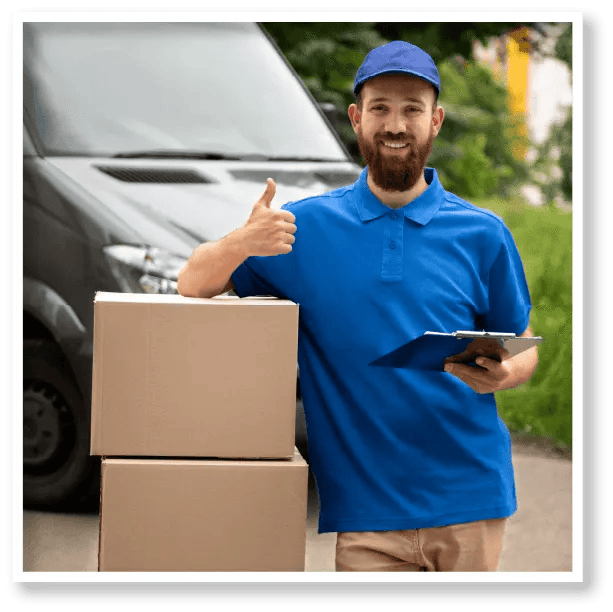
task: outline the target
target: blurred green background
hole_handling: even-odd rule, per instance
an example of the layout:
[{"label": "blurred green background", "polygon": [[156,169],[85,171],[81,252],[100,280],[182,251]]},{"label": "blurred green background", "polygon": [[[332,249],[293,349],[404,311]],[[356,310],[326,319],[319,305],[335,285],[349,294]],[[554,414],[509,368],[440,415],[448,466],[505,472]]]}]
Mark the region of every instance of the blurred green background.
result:
[{"label": "blurred green background", "polygon": [[[442,90],[439,102],[446,112],[444,125],[436,140],[428,165],[435,167],[445,188],[501,216],[511,229],[522,257],[533,303],[531,323],[534,333],[546,339],[539,349],[539,367],[530,381],[524,385],[497,394],[499,413],[513,432],[539,436],[564,449],[572,448],[572,125],[570,108],[563,120],[552,124],[545,142],[531,142],[523,116],[510,111],[509,90],[503,74],[496,74],[489,65],[474,59],[473,46],[477,40],[485,46],[493,39],[503,42],[514,35],[529,55],[536,58],[552,57],[564,62],[572,71],[572,24],[547,23],[461,22],[391,23],[355,22],[263,22],[264,26],[318,102],[334,106],[338,112],[336,128],[355,160],[363,165],[346,111],[353,101],[352,86],[355,74],[369,50],[391,40],[402,39],[424,48],[436,62],[441,76]],[[537,186],[544,200],[539,207],[522,198],[520,188],[526,185]]]}]

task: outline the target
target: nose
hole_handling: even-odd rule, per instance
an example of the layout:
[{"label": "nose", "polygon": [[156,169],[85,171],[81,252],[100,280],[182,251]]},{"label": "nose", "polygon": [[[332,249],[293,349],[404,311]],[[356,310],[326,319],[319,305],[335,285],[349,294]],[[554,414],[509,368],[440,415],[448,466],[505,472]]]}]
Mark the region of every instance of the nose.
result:
[{"label": "nose", "polygon": [[400,112],[390,112],[386,117],[385,125],[384,127],[386,131],[392,134],[404,134],[407,130],[406,119],[404,115]]}]

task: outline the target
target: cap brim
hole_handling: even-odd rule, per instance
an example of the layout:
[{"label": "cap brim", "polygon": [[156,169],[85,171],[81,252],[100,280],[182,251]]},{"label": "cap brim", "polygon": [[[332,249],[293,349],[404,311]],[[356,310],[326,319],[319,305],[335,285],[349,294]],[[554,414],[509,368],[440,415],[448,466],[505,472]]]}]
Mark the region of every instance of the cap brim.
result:
[{"label": "cap brim", "polygon": [[354,85],[354,94],[357,94],[365,82],[383,74],[405,74],[418,77],[432,85],[435,89],[438,96],[440,93],[440,86],[433,80],[427,76],[416,71],[397,69],[384,69],[368,76],[369,77],[363,79]]}]

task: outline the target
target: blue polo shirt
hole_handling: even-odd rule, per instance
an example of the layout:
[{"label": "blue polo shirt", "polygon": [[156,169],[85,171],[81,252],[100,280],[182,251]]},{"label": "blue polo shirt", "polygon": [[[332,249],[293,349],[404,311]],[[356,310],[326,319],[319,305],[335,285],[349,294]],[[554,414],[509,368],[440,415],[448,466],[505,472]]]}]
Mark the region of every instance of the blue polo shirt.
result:
[{"label": "blue polo shirt", "polygon": [[433,169],[426,168],[426,192],[397,211],[382,204],[367,187],[367,168],[354,185],[283,206],[296,216],[296,241],[290,254],[270,257],[250,257],[231,276],[237,295],[272,295],[299,303],[299,335],[298,358],[311,465],[320,498],[319,532],[413,529],[510,516],[516,509],[516,504],[509,432],[497,413],[494,394],[478,394],[449,373],[368,366],[371,361],[428,331],[447,332],[472,329],[521,333],[528,327],[531,303],[521,261],[510,232],[501,219],[444,190]]}]

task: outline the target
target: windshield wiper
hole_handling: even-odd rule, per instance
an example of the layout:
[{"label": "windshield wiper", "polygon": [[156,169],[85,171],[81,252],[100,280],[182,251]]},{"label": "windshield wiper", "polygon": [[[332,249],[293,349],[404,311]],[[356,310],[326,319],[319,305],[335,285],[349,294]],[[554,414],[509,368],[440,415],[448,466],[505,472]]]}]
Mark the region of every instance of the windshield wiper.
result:
[{"label": "windshield wiper", "polygon": [[[249,157],[249,155],[231,154],[227,154],[218,152],[210,151],[163,149],[156,149],[154,150],[146,150],[118,153],[112,156],[114,158],[127,158],[168,159],[185,159],[208,160],[241,160]],[[253,156],[259,158],[262,156]]]},{"label": "windshield wiper", "polygon": [[157,149],[118,153],[111,157],[116,158],[179,159],[210,160],[229,160],[252,161],[283,161],[314,162],[326,162],[347,161],[331,158],[289,156],[272,156],[256,153],[243,153],[229,154],[213,151],[209,151],[170,149]]},{"label": "windshield wiper", "polygon": [[345,159],[332,158],[297,156],[266,156],[264,159],[267,161],[286,161],[293,162],[291,161],[304,162],[331,162],[348,161]]}]

